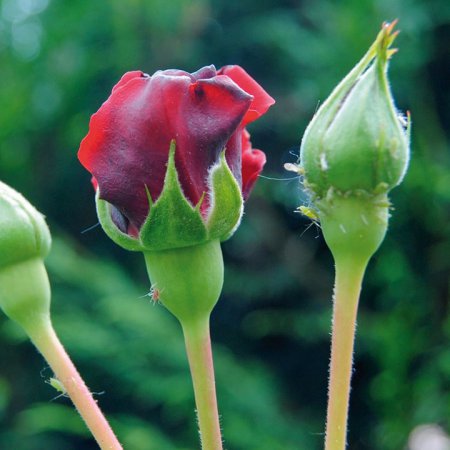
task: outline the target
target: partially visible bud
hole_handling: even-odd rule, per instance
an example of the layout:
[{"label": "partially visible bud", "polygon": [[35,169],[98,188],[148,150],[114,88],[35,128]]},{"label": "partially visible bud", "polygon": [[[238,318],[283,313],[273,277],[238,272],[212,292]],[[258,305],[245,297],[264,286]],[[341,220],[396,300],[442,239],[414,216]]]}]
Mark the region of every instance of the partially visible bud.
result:
[{"label": "partially visible bud", "polygon": [[43,216],[19,193],[0,181],[0,308],[11,318],[27,330],[35,322],[48,317],[50,301],[50,290],[46,271],[42,260],[49,253],[51,242],[51,236]]},{"label": "partially visible bud", "polygon": [[44,258],[48,254],[51,244],[51,236],[43,215],[36,210],[22,195],[4,183],[0,182],[0,268],[8,266],[31,258],[38,257]]},{"label": "partially visible bud", "polygon": [[389,49],[397,34],[392,32],[395,24],[384,25],[376,40],[367,53],[349,74],[335,89],[313,118],[306,131],[301,146],[301,164],[304,170],[307,187],[314,195],[320,198],[326,196],[330,189],[347,194],[360,191],[370,194],[378,194],[388,191],[400,183],[406,171],[409,159],[409,142],[408,121],[396,110],[386,75],[389,57],[396,51]]}]

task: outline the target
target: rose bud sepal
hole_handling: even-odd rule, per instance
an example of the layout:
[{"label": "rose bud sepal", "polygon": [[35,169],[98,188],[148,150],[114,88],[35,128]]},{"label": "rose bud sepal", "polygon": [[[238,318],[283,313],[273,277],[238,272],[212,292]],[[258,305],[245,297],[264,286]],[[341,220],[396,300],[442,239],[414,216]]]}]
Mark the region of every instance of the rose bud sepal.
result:
[{"label": "rose bud sepal", "polygon": [[[153,205],[150,198],[150,212],[140,232],[140,239],[145,249],[155,251],[177,248],[201,244],[213,239],[218,239],[222,241],[229,237],[238,226],[243,212],[243,198],[238,184],[226,162],[225,151],[221,152],[218,162],[209,169],[208,182],[209,193],[205,192],[197,205],[191,205],[183,193],[179,180],[175,163],[176,141],[172,140],[170,148],[168,161],[163,190],[157,201]],[[208,201],[209,207],[205,214],[201,210],[203,201]]]},{"label": "rose bud sepal", "polygon": [[240,188],[226,161],[226,149],[220,153],[219,162],[210,169],[209,176],[209,183],[211,187],[210,204],[210,209],[207,220],[208,235],[210,239],[218,239],[222,242],[231,237],[239,226],[243,213],[244,202],[242,193]]}]

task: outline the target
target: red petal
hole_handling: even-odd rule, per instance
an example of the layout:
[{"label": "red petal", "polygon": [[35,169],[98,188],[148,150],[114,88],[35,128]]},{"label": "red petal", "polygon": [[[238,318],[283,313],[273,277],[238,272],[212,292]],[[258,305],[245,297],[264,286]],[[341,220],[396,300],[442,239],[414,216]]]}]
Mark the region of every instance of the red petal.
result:
[{"label": "red petal", "polygon": [[144,77],[148,76],[141,71],[131,71],[124,74],[118,83],[114,86],[112,91],[113,93],[118,89],[122,87],[128,83],[131,79]]},{"label": "red petal", "polygon": [[254,185],[266,162],[266,155],[260,150],[251,148],[250,136],[247,130],[243,130],[242,137],[242,190],[244,199],[247,199]]},{"label": "red petal", "polygon": [[243,120],[243,126],[246,126],[247,124],[256,120],[266,112],[276,101],[241,67],[237,65],[229,65],[221,68],[218,73],[229,77],[243,90],[254,97],[249,109]]},{"label": "red petal", "polygon": [[195,72],[191,74],[194,80],[207,79],[217,76],[217,72],[215,67],[214,65],[210,65],[202,68]]}]

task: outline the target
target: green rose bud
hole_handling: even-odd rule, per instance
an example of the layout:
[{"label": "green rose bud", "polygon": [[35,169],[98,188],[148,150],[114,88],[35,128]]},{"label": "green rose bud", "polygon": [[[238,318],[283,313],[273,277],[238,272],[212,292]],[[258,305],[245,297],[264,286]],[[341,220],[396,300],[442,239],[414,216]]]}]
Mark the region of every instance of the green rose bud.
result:
[{"label": "green rose bud", "polygon": [[4,183],[0,182],[0,268],[35,257],[39,257],[44,258],[50,250],[51,240],[50,234],[43,215],[36,210],[22,195]]},{"label": "green rose bud", "polygon": [[301,146],[301,164],[304,170],[307,187],[313,195],[322,198],[331,190],[346,193],[360,191],[370,194],[378,194],[388,191],[400,183],[407,169],[409,157],[409,135],[404,118],[396,110],[387,79],[388,58],[395,52],[389,48],[398,33],[392,33],[393,25],[385,25],[369,51],[350,73],[335,89],[316,114],[307,128]]},{"label": "green rose bud", "polygon": [[50,289],[43,259],[49,253],[51,242],[50,233],[43,216],[20,194],[0,181],[0,306],[8,317],[16,321],[26,329],[35,321],[48,317],[50,301]]},{"label": "green rose bud", "polygon": [[395,24],[384,24],[377,38],[363,58],[334,90],[318,111],[307,128],[301,146],[300,166],[296,170],[304,175],[304,184],[311,197],[313,209],[300,207],[300,211],[308,210],[316,215],[321,224],[326,241],[336,258],[345,255],[367,261],[376,250],[384,238],[387,227],[389,203],[387,197],[389,190],[399,184],[405,175],[409,159],[409,115],[406,121],[396,110],[387,79],[388,59],[396,52],[390,48],[397,34],[392,30]]}]

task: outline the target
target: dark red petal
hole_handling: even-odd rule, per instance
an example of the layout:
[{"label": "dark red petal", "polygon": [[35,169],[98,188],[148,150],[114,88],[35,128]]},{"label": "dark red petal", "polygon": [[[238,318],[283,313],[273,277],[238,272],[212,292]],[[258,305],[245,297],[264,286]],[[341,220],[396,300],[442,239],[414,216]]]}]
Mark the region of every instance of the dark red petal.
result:
[{"label": "dark red petal", "polygon": [[139,230],[132,224],[129,221],[115,206],[111,205],[110,209],[111,213],[111,219],[118,229],[124,233],[129,235],[137,239],[139,235]]},{"label": "dark red petal", "polygon": [[239,128],[235,131],[228,141],[225,146],[226,150],[225,154],[227,163],[236,179],[240,187],[242,187],[242,131],[243,129],[240,125]]},{"label": "dark red petal", "polygon": [[236,65],[229,65],[221,68],[218,73],[229,77],[243,90],[254,97],[250,107],[243,120],[242,126],[245,126],[249,123],[254,121],[264,114],[276,101],[241,67]]},{"label": "dark red petal", "polygon": [[192,82],[192,76],[169,72],[158,72],[151,77],[128,78],[119,89],[115,89],[110,97],[91,119],[89,132],[81,144],[78,158],[97,180],[101,197],[117,207],[127,218],[132,226],[139,228],[148,214],[148,201],[145,186],[149,189],[153,201],[156,201],[162,191],[170,142],[174,138],[177,145],[175,157],[177,170],[184,193],[193,205],[198,203],[203,193],[208,191],[207,178],[208,170],[217,160],[219,154],[242,120],[250,105],[252,98],[227,77],[221,76]]},{"label": "dark red petal", "polygon": [[248,198],[253,187],[266,162],[266,155],[260,150],[251,148],[250,135],[245,129],[242,134],[242,189],[244,200]]},{"label": "dark red petal", "polygon": [[213,65],[209,65],[211,66],[206,66],[191,74],[194,80],[207,79],[217,76],[217,72],[215,66]]},{"label": "dark red petal", "polygon": [[[225,149],[228,141],[241,122],[251,102],[252,98],[241,89],[226,76],[217,76],[213,78],[199,80],[190,86],[190,101],[183,104],[180,113],[179,129],[184,129],[177,138],[178,146],[189,151],[179,152],[177,163],[178,174],[186,196],[194,203],[198,202],[204,191],[208,193],[207,178],[208,169],[218,160],[219,153]],[[202,205],[201,211],[205,212],[208,208],[208,195]]]},{"label": "dark red petal", "polygon": [[206,66],[193,73],[189,73],[185,71],[177,69],[170,69],[162,71],[158,71],[152,76],[162,73],[167,76],[186,76],[190,77],[192,81],[196,81],[202,79],[207,79],[215,77],[218,74],[214,65],[209,65],[211,66]]},{"label": "dark red petal", "polygon": [[139,78],[147,76],[141,71],[131,71],[124,74],[118,83],[114,86],[112,91],[113,93],[118,89],[122,87],[128,83],[131,80],[135,78]]},{"label": "dark red petal", "polygon": [[193,79],[192,75],[188,72],[182,70],[176,69],[169,69],[165,70],[159,70],[152,75],[152,77],[153,77],[157,75],[163,74],[167,76],[186,76],[192,79],[193,81]]}]

